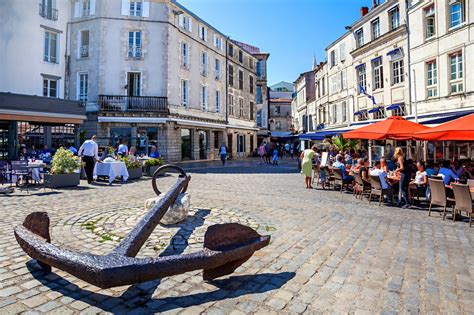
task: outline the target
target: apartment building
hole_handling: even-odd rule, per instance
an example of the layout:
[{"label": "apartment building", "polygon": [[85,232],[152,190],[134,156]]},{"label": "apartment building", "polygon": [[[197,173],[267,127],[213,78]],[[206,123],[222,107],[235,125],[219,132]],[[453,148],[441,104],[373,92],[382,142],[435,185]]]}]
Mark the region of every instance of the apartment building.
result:
[{"label": "apartment building", "polygon": [[285,85],[292,87],[290,91],[286,86],[282,86],[287,82],[282,82],[276,86],[271,86],[269,90],[269,128],[272,137],[283,137],[288,136],[293,132],[292,116],[291,105],[293,98],[293,86],[289,83]]},{"label": "apartment building", "polygon": [[383,119],[392,115],[406,115],[411,112],[407,76],[407,57],[408,51],[407,43],[406,6],[404,0],[388,0],[378,6],[376,1],[372,10],[368,11],[368,8],[361,8],[362,17],[350,27],[353,37],[353,49],[350,53],[353,60],[354,81],[356,88],[354,99],[354,114],[357,121],[374,120]]},{"label": "apartment building", "polygon": [[[115,145],[119,140],[137,148],[138,153],[147,153],[152,146],[157,146],[159,152],[169,161],[208,159],[218,158],[218,148],[223,144],[227,145],[233,158],[249,156],[256,145],[257,128],[256,123],[256,97],[258,84],[265,90],[262,94],[266,99],[266,64],[257,63],[259,58],[265,62],[269,54],[259,54],[259,48],[248,45],[240,47],[236,42],[174,0],[39,0],[31,1],[0,2],[0,14],[6,26],[0,30],[2,38],[2,70],[0,74],[0,92],[19,93],[48,97],[44,107],[35,105],[35,109],[44,109],[60,99],[77,100],[73,104],[81,110],[65,110],[62,114],[72,126],[51,132],[50,126],[33,127],[46,131],[44,140],[34,142],[39,145],[63,142],[56,139],[61,132],[84,137],[97,133],[100,145]],[[14,123],[0,121],[1,136],[10,139],[10,146],[16,147],[10,134]],[[18,107],[18,98],[13,98],[8,110]],[[264,67],[264,76],[257,77],[258,66]],[[60,109],[73,105],[64,102],[53,108]],[[29,126],[22,123],[18,130],[30,130]],[[85,112],[88,118],[78,130],[78,123],[85,120]],[[42,101],[35,99],[33,103],[38,104]],[[0,109],[6,106],[4,101]]]},{"label": "apartment building", "polygon": [[353,59],[350,53],[353,49],[353,40],[351,32],[347,32],[327,47],[326,52],[328,63],[321,68],[327,71],[328,94],[327,98],[322,99],[318,106],[324,112],[329,114],[329,119],[322,122],[324,125],[319,127],[329,128],[333,128],[348,124],[350,117],[353,113],[354,103],[354,89],[355,87],[353,78],[354,76]]},{"label": "apartment building", "polygon": [[474,110],[474,52],[474,40],[472,36],[474,32],[474,2],[470,0],[463,1],[449,0],[441,0],[437,1],[416,1],[412,6],[409,12],[412,79],[412,100],[417,108],[418,115],[421,121],[425,121],[427,114],[441,114],[455,117]]},{"label": "apartment building", "polygon": [[70,2],[65,0],[43,0],[39,1],[0,1],[0,19],[2,23],[0,30],[0,98],[0,159],[10,160],[18,158],[20,148],[41,150],[45,144],[54,150],[61,145],[67,146],[78,144],[78,126],[86,119],[85,110],[79,103],[65,100],[68,96],[67,81],[67,55],[68,23],[70,19]]},{"label": "apartment building", "polygon": [[256,70],[257,62],[257,58],[239,42],[232,40],[228,40],[227,45],[228,101],[228,134],[227,145],[231,154],[238,157],[247,156],[256,148],[257,142],[256,113],[256,85],[257,75]]},{"label": "apartment building", "polygon": [[300,133],[304,133],[309,131],[313,131],[314,128],[313,123],[313,113],[315,106],[315,81],[314,70],[313,70],[300,74],[294,83],[295,89],[295,95],[294,99],[292,103],[292,116],[294,120],[294,125],[296,130]]}]

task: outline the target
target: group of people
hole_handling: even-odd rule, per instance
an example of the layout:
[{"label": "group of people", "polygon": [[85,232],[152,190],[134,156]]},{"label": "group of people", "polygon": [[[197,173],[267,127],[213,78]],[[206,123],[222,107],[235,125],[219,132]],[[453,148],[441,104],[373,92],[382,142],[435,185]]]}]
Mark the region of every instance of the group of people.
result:
[{"label": "group of people", "polygon": [[295,149],[296,149],[294,145],[290,143],[282,144],[278,143],[274,143],[263,141],[257,149],[258,156],[260,157],[260,164],[278,165],[279,159],[289,155],[292,160],[294,157]]},{"label": "group of people", "polygon": [[[93,173],[96,162],[101,162],[105,160],[110,157],[106,147],[102,152],[101,158],[99,156],[99,148],[97,142],[97,136],[93,135],[91,139],[87,140],[82,144],[77,153],[82,159],[84,163],[84,170],[89,184],[93,183]],[[137,157],[137,149],[133,146],[129,149],[127,144],[124,141],[120,140],[117,147],[116,147],[113,155],[121,157],[128,156],[132,161],[136,161]],[[159,158],[160,154],[156,146],[152,145],[150,149],[148,156],[150,158]]]},{"label": "group of people", "polygon": [[[19,156],[20,160],[42,160],[46,164],[50,164],[55,153],[58,149],[50,149],[48,145],[44,144],[42,149],[36,149],[35,145],[33,145],[29,148],[24,144],[22,144],[21,147]],[[65,148],[73,153],[73,154],[77,155],[77,149],[73,146],[59,145],[59,148]]]},{"label": "group of people", "polygon": [[[312,189],[312,173],[314,168],[319,174],[319,179],[323,189],[327,183],[329,176],[328,172],[335,168],[340,169],[342,176],[344,182],[351,183],[353,187],[355,181],[354,174],[359,174],[362,179],[365,190],[371,188],[371,181],[370,176],[379,176],[381,186],[388,199],[388,203],[393,204],[394,196],[398,195],[396,206],[405,207],[410,207],[415,196],[424,196],[429,199],[430,197],[428,178],[434,176],[439,176],[443,181],[445,185],[449,185],[453,181],[457,182],[461,179],[474,179],[474,173],[468,160],[455,161],[454,164],[447,160],[438,164],[431,161],[426,162],[422,161],[416,162],[407,158],[402,148],[398,147],[392,151],[388,150],[387,156],[374,162],[373,168],[370,168],[369,160],[366,156],[360,157],[355,161],[348,151],[345,155],[342,151],[334,156],[334,160],[331,166],[324,167],[320,167],[322,153],[315,144],[311,149],[307,149],[301,153],[302,165],[301,163],[302,172],[305,176],[305,184],[307,189]],[[327,164],[331,163],[330,157]]]}]

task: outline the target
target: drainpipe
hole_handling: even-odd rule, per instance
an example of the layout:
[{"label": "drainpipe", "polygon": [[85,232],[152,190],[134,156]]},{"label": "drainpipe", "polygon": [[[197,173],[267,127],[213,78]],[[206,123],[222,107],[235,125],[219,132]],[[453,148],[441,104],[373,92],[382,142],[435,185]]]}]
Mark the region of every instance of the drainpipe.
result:
[{"label": "drainpipe", "polygon": [[417,123],[417,112],[416,108],[413,107],[412,100],[412,86],[411,65],[411,50],[410,29],[410,23],[409,16],[410,4],[410,0],[405,0],[406,14],[406,19],[407,41],[407,51],[408,73],[408,91],[409,89],[408,99],[410,106],[410,114],[415,114],[415,120]]},{"label": "drainpipe", "polygon": [[228,63],[229,58],[228,53],[228,42],[230,39],[230,37],[227,37],[225,49],[225,57],[226,55],[225,61],[226,59],[225,73],[226,99],[225,105],[226,109],[226,114],[225,116],[226,124],[228,124],[228,98],[229,94],[228,93],[228,67],[229,61]]}]

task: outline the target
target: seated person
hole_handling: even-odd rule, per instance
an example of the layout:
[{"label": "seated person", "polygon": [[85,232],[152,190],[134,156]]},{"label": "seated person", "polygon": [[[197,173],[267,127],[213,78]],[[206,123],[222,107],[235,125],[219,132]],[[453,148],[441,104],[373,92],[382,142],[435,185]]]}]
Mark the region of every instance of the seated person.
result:
[{"label": "seated person", "polygon": [[344,181],[354,181],[354,177],[350,175],[347,174],[347,172],[346,167],[344,163],[342,163],[343,159],[343,156],[340,154],[339,153],[336,157],[336,161],[333,165],[334,168],[337,168],[341,170],[342,177]]},{"label": "seated person", "polygon": [[452,180],[459,180],[459,176],[453,171],[451,167],[451,162],[448,160],[446,160],[442,162],[442,166],[439,170],[438,175],[442,177],[445,185],[449,185]]},{"label": "seated person", "polygon": [[426,191],[426,189],[428,182],[428,178],[427,174],[425,170],[425,166],[423,162],[418,162],[416,166],[417,166],[417,170],[416,175],[414,180],[409,183],[409,190],[408,192],[410,200],[413,198],[414,192],[418,192],[419,194],[424,195]]},{"label": "seated person", "polygon": [[369,187],[371,186],[370,182],[369,171],[369,163],[368,158],[364,158],[362,159],[358,159],[361,160],[361,164],[362,164],[359,170],[359,174],[360,174],[364,183],[364,186],[368,186]]},{"label": "seated person", "polygon": [[132,146],[129,151],[128,154],[128,159],[131,161],[135,161],[137,160],[136,156],[136,152],[137,150],[135,146]]},{"label": "seated person", "polygon": [[71,152],[75,155],[79,154],[78,153],[78,151],[72,144],[67,150]]},{"label": "seated person", "polygon": [[393,200],[394,192],[393,186],[388,182],[387,177],[388,176],[387,172],[382,169],[381,168],[381,163],[380,161],[376,161],[374,165],[374,168],[370,173],[371,176],[378,176],[380,180],[381,186],[383,190],[383,191],[387,196],[388,200],[390,204],[393,204]]},{"label": "seated person", "polygon": [[152,158],[159,158],[160,156],[159,152],[158,151],[156,146],[152,146],[151,149],[151,151],[149,155]]},{"label": "seated person", "polygon": [[382,170],[384,170],[388,175],[389,171],[389,168],[385,158],[381,158],[380,161],[380,165]]},{"label": "seated person", "polygon": [[42,159],[44,163],[48,164],[51,163],[52,159],[52,155],[51,150],[47,147],[49,146],[45,144],[43,149],[40,155],[40,159]]},{"label": "seated person", "polygon": [[428,161],[426,165],[426,167],[425,171],[428,177],[432,177],[432,176],[437,174],[437,170],[436,169],[433,161]]}]

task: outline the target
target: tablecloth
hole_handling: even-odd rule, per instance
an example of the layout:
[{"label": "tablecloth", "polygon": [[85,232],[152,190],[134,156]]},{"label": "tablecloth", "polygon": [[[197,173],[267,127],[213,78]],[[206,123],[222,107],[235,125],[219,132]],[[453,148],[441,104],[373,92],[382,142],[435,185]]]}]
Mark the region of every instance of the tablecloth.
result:
[{"label": "tablecloth", "polygon": [[110,184],[114,181],[116,177],[121,176],[124,182],[128,180],[129,175],[126,166],[124,162],[105,162],[101,163],[96,163],[95,166],[93,175],[95,179],[98,176],[108,176],[108,179]]}]

